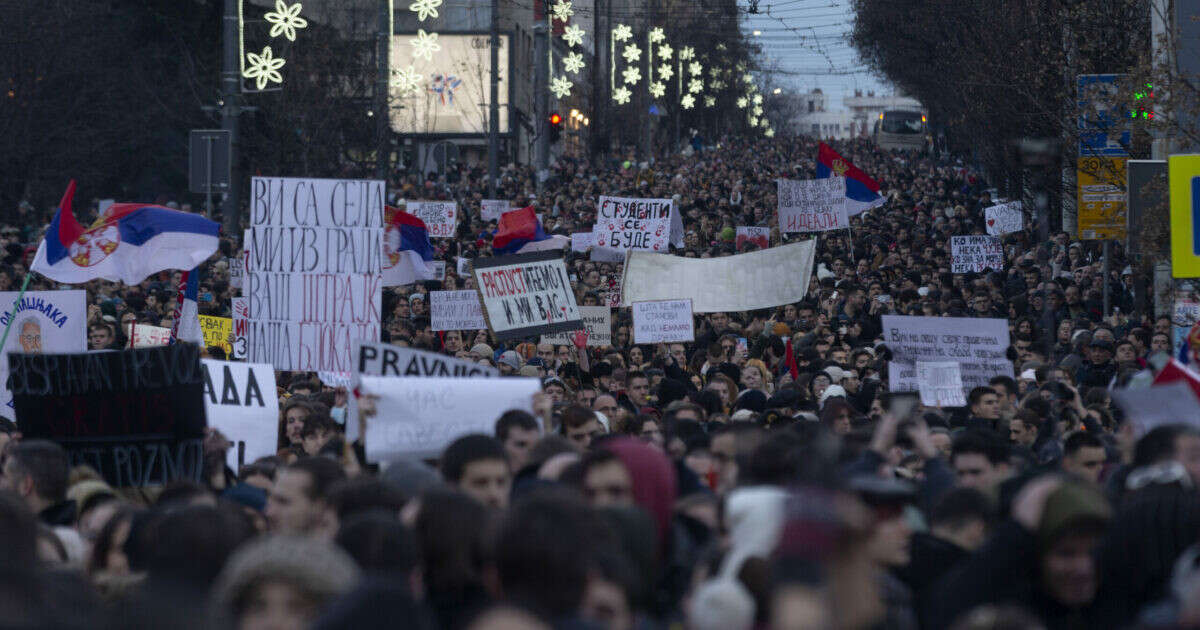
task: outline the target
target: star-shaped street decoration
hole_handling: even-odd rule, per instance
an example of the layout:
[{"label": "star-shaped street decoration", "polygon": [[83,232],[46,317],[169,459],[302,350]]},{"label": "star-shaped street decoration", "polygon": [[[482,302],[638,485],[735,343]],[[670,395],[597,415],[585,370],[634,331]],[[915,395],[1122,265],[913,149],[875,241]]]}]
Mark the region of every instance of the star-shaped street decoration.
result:
[{"label": "star-shaped street decoration", "polygon": [[684,46],[679,52],[679,59],[686,61],[694,58],[695,54],[694,49],[689,46]]},{"label": "star-shaped street decoration", "polygon": [[659,56],[663,59],[670,59],[674,51],[672,47],[668,44],[664,44],[658,48]]},{"label": "star-shaped street decoration", "polygon": [[628,25],[622,24],[617,24],[614,28],[612,34],[613,39],[617,41],[626,41],[632,37],[632,29]]},{"label": "star-shaped street decoration", "polygon": [[736,106],[743,109],[747,107],[748,103],[748,99],[745,97],[739,97],[736,102]]},{"label": "star-shaped street decoration", "polygon": [[622,86],[613,91],[613,100],[620,104],[625,104],[629,102],[632,94],[628,88]]},{"label": "star-shaped street decoration", "polygon": [[753,101],[755,105],[761,105],[763,101],[763,96],[760,94],[755,94],[753,97]]},{"label": "star-shaped street decoration", "polygon": [[405,68],[395,69],[392,70],[391,84],[401,96],[406,96],[418,90],[423,76],[415,72],[415,68],[411,65]]},{"label": "star-shaped street decoration", "polygon": [[290,41],[295,41],[297,29],[304,29],[307,25],[307,21],[299,15],[303,6],[299,3],[290,6],[283,0],[276,0],[275,11],[264,14],[264,19],[272,25],[268,36],[273,38],[282,35]]},{"label": "star-shaped street decoration", "polygon": [[665,93],[665,87],[663,83],[659,82],[653,82],[649,87],[649,93],[655,98],[661,98]]},{"label": "star-shaped street decoration", "polygon": [[551,84],[549,89],[557,98],[561,99],[568,95],[574,84],[565,77],[560,76],[552,79]]},{"label": "star-shaped street decoration", "polygon": [[410,42],[413,47],[413,57],[427,60],[432,60],[433,54],[442,48],[438,42],[438,33],[428,33],[422,29],[418,29],[417,36]]},{"label": "star-shaped street decoration", "polygon": [[635,44],[629,44],[624,47],[622,54],[627,63],[635,63],[640,59],[641,49]]},{"label": "star-shaped street decoration", "polygon": [[563,58],[563,67],[565,71],[574,74],[576,74],[585,66],[582,53],[572,52]]},{"label": "star-shaped street decoration", "polygon": [[567,1],[561,1],[555,3],[553,6],[552,13],[554,18],[562,22],[566,22],[574,14],[571,2]]},{"label": "star-shaped street decoration", "polygon": [[716,102],[716,98],[710,95],[704,97],[705,106],[710,108],[715,106]]},{"label": "star-shaped street decoration", "polygon": [[257,90],[263,90],[271,82],[282,83],[282,75],[278,70],[284,66],[285,62],[284,58],[274,58],[270,46],[265,46],[261,54],[251,53],[246,54],[247,66],[243,72],[243,76],[248,79],[256,79]]},{"label": "star-shaped street decoration", "polygon": [[692,78],[689,83],[688,90],[691,93],[697,93],[703,90],[703,81],[697,78]]},{"label": "star-shaped street decoration", "polygon": [[584,35],[584,31],[576,24],[572,24],[563,30],[562,38],[568,45],[575,46],[582,45]]},{"label": "star-shaped street decoration", "polygon": [[764,131],[764,135],[768,138],[772,138],[775,136],[775,132],[772,128],[768,128]]},{"label": "star-shaped street decoration", "polygon": [[674,71],[670,63],[663,63],[659,68],[659,75],[661,79],[665,80],[669,80],[674,75]]},{"label": "star-shaped street decoration", "polygon": [[665,40],[665,33],[661,27],[655,27],[650,30],[648,37],[649,41],[653,44],[661,42]]},{"label": "star-shaped street decoration", "polygon": [[627,84],[634,85],[641,79],[640,68],[630,66],[626,68],[622,73],[623,80]]},{"label": "star-shaped street decoration", "polygon": [[701,64],[697,61],[693,61],[689,66],[689,70],[690,74],[695,75],[700,75],[703,69]]},{"label": "star-shaped street decoration", "polygon": [[416,13],[419,21],[425,21],[426,19],[438,17],[438,8],[443,4],[443,0],[416,0],[409,6],[409,10]]},{"label": "star-shaped street decoration", "polygon": [[686,94],[680,99],[680,104],[683,109],[692,109],[695,104],[695,97],[691,94]]}]

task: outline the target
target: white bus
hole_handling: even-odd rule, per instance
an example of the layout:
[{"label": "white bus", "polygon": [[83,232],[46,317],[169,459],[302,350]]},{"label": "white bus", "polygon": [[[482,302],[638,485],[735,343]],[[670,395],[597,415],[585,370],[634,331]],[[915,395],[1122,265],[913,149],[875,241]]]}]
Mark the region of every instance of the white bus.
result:
[{"label": "white bus", "polygon": [[886,150],[898,149],[903,150],[925,151],[929,144],[926,115],[922,112],[909,110],[886,110],[881,112],[875,124],[874,135],[875,141],[878,146]]}]

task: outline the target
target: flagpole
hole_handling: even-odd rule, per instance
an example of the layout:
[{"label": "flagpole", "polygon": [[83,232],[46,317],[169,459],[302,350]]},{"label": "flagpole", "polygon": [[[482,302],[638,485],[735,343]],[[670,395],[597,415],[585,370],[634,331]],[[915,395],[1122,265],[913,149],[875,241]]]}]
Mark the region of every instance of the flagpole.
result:
[{"label": "flagpole", "polygon": [[183,303],[185,298],[190,271],[182,271],[177,292],[176,304],[173,313],[173,320],[169,343],[173,345],[176,341],[182,314]]},{"label": "flagpole", "polygon": [[7,340],[12,325],[16,318],[17,310],[22,300],[28,286],[33,271],[28,271],[23,282],[17,298],[13,305],[12,313],[0,339],[0,352],[2,352]]}]

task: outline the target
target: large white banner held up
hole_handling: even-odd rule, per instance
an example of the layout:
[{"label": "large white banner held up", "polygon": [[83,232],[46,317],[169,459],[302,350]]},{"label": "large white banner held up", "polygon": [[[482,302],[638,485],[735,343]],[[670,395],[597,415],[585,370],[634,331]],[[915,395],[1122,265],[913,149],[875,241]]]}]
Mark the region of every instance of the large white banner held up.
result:
[{"label": "large white banner held up", "polygon": [[728,257],[697,259],[641,252],[630,252],[621,280],[623,304],[659,300],[692,299],[694,313],[731,312],[768,308],[802,300],[807,294],[814,259],[815,239]]},{"label": "large white banner held up", "polygon": [[202,359],[205,381],[204,393],[207,425],[218,430],[235,445],[227,452],[227,464],[235,471],[239,469],[239,455],[243,463],[251,463],[259,458],[276,454],[279,423],[279,407],[273,366],[266,364],[252,364]]},{"label": "large white banner held up", "polygon": [[917,363],[955,361],[960,364],[962,385],[967,390],[977,386],[986,386],[990,378],[1000,375],[1013,377],[1013,364],[1005,357],[1010,341],[1007,320],[980,318],[921,317],[882,315],[883,338],[894,356],[888,366],[890,391],[919,391],[919,377]]},{"label": "large white banner held up", "polygon": [[536,253],[475,259],[473,271],[486,318],[492,332],[501,340],[585,329],[561,254],[557,252],[534,252]]}]

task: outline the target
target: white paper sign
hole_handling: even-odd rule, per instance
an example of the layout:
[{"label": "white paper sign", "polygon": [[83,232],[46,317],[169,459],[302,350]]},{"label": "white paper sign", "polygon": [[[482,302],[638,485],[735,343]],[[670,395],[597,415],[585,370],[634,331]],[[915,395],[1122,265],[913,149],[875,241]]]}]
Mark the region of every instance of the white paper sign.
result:
[{"label": "white paper sign", "polygon": [[975,318],[927,317],[882,315],[883,338],[894,356],[888,366],[890,391],[919,391],[919,378],[916,367],[917,362],[935,362],[954,361],[959,363],[962,383],[966,390],[979,386],[986,386],[993,376],[1013,376],[1013,364],[1005,356],[1010,344],[1008,322],[1003,319]]},{"label": "white paper sign", "polygon": [[463,290],[459,291],[430,291],[430,314],[433,331],[458,330],[478,330],[488,328],[483,315],[479,299],[479,294],[474,290]]},{"label": "white paper sign", "polygon": [[571,233],[571,247],[572,251],[581,252],[585,252],[590,248],[596,246],[596,238],[594,232]]},{"label": "white paper sign", "polygon": [[234,334],[235,338],[233,346],[232,358],[237,359],[244,360],[248,353],[247,325],[248,313],[248,300],[244,297],[231,297],[231,304]]},{"label": "white paper sign", "polygon": [[244,273],[244,261],[242,257],[230,257],[226,259],[229,269],[229,282],[231,287],[239,289],[243,287]]},{"label": "white paper sign", "polygon": [[1023,223],[1022,202],[1016,201],[987,207],[984,212],[986,232],[990,235],[999,236],[1023,229]]},{"label": "white paper sign", "polygon": [[[612,345],[612,328],[611,309],[607,306],[580,306],[579,310],[583,317],[584,326],[588,336],[586,343],[586,347],[604,347]],[[573,346],[574,343],[572,339],[574,332],[541,336],[541,343],[548,343],[556,345],[566,345]]]},{"label": "white paper sign", "polygon": [[483,221],[498,221],[503,213],[510,211],[510,206],[508,200],[491,200],[485,199],[481,201],[481,217]]},{"label": "white paper sign", "polygon": [[806,296],[813,265],[815,239],[732,256],[698,259],[630,251],[621,283],[623,292],[621,302],[627,305],[635,302],[678,299],[692,299],[694,313],[738,312],[778,306],[803,300]]},{"label": "white paper sign", "polygon": [[999,271],[1003,269],[1004,253],[1000,238],[996,236],[986,235],[951,236],[951,271],[956,274],[973,272],[978,273],[990,270]]},{"label": "white paper sign", "polygon": [[446,270],[446,262],[441,260],[432,261],[434,280],[443,281],[445,280]]},{"label": "white paper sign", "polygon": [[582,319],[561,253],[552,251],[491,258],[480,258],[474,260],[474,276],[490,328],[499,340],[503,340],[584,329]]},{"label": "white paper sign", "polygon": [[672,235],[673,200],[669,199],[650,199],[601,196],[598,201],[596,222],[593,229],[597,246],[626,250],[639,250],[666,252]]},{"label": "white paper sign", "polygon": [[357,339],[376,341],[380,339],[383,242],[384,182],[375,180],[345,180],[253,177],[250,191],[251,263],[243,293],[249,299],[247,320],[248,360],[254,363],[269,363],[279,370],[348,372],[352,363],[352,342]]},{"label": "white paper sign", "polygon": [[802,232],[819,232],[838,229],[845,229],[849,227],[849,219],[845,202],[846,198],[845,177],[830,177],[829,178],[810,180],[793,180],[781,179],[777,180],[777,192],[778,220],[781,233]]},{"label": "white paper sign", "polygon": [[1110,390],[1113,400],[1121,407],[1129,421],[1133,423],[1136,435],[1140,436],[1160,425],[1182,423],[1200,428],[1200,402],[1186,381],[1181,380],[1174,382],[1136,389],[1130,388]]},{"label": "white paper sign", "polygon": [[126,331],[129,337],[126,347],[139,348],[164,346],[170,344],[171,329],[162,327],[145,324],[135,324]]},{"label": "white paper sign", "polygon": [[769,246],[770,232],[770,228],[766,227],[744,226],[740,226],[736,228],[736,249],[741,252],[745,243],[752,243],[760,249],[765,249]]},{"label": "white paper sign", "polygon": [[960,363],[953,361],[943,362],[917,362],[918,384],[922,404],[931,407],[965,407],[967,403],[965,396],[961,376]]},{"label": "white paper sign", "polygon": [[694,341],[694,322],[692,314],[692,301],[688,300],[669,300],[632,303],[632,309],[634,328],[634,344],[645,344],[687,342]]},{"label": "white paper sign", "polygon": [[242,450],[242,463],[249,464],[262,457],[275,455],[278,442],[279,408],[274,369],[269,364],[253,364],[202,359],[205,378],[204,393],[207,425],[218,430],[235,445],[227,453],[227,464],[235,471],[239,469],[239,451]]},{"label": "white paper sign", "polygon": [[466,276],[470,275],[470,268],[471,260],[464,257],[456,257],[456,273],[460,276]]},{"label": "white paper sign", "polygon": [[453,238],[457,225],[457,201],[408,201],[405,210],[423,220],[427,227],[429,238]]},{"label": "white paper sign", "polygon": [[0,406],[0,415],[11,420],[15,419],[12,394],[7,385],[9,370],[8,353],[52,354],[85,352],[88,348],[87,339],[87,296],[85,290],[63,290],[59,291],[27,291],[18,305],[14,321],[13,311],[19,292],[0,292],[0,327],[12,324],[0,358],[0,393],[4,404]]},{"label": "white paper sign", "polygon": [[474,379],[440,378],[405,378],[362,376],[359,391],[376,396],[376,414],[368,419],[364,442],[367,459],[373,462],[402,457],[437,457],[455,439],[471,433],[493,434],[496,419],[508,410],[517,409],[532,413],[532,398],[540,389],[540,381],[530,378]]},{"label": "white paper sign", "polygon": [[596,246],[591,249],[589,260],[594,262],[615,263],[623,263],[625,258],[625,250],[618,249],[604,246]]}]

